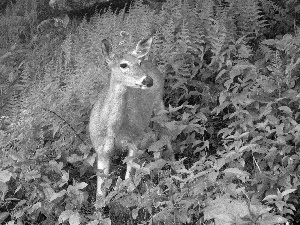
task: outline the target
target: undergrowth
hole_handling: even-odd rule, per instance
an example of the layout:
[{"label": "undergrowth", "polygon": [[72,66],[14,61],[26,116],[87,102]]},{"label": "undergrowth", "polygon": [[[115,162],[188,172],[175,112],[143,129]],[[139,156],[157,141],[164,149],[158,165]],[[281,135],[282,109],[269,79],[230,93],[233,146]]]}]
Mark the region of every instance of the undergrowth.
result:
[{"label": "undergrowth", "polygon": [[[1,17],[0,28],[10,32],[1,32],[1,62],[0,174],[0,223],[8,224],[140,224],[276,224],[299,223],[299,163],[300,159],[299,148],[300,128],[299,111],[300,85],[298,77],[299,69],[300,32],[295,25],[290,23],[290,11],[272,1],[246,0],[222,1],[204,0],[190,1],[168,0],[155,12],[139,1],[126,13],[114,14],[110,11],[92,17],[88,23],[85,19],[79,24],[71,21],[67,24],[50,21],[43,30],[36,22],[35,5],[28,0],[26,14],[20,0]],[[139,39],[151,35],[155,38],[149,58],[157,63],[159,70],[165,75],[166,81],[164,98],[166,109],[152,120],[169,130],[166,139],[171,140],[176,160],[158,159],[154,156],[163,149],[165,139],[158,139],[145,149],[140,149],[140,153],[136,160],[139,164],[135,176],[130,180],[123,181],[125,166],[120,158],[114,158],[114,171],[105,184],[112,189],[104,202],[95,202],[96,176],[93,166],[95,158],[87,130],[90,110],[96,99],[105,95],[100,91],[107,85],[109,72],[105,65],[101,52],[101,39],[110,38],[116,52],[125,51],[136,44]],[[291,26],[278,36],[274,31],[274,20]],[[119,31],[127,31],[133,38],[123,43]],[[155,127],[147,134],[154,135],[157,131]],[[297,8],[297,2],[289,1]],[[103,210],[104,204],[109,207]]]}]

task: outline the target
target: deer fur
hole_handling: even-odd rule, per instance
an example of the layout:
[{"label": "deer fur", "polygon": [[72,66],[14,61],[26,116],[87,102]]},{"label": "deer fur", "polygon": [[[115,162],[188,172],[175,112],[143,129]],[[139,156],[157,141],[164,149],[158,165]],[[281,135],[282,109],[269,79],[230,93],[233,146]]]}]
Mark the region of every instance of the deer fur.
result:
[{"label": "deer fur", "polygon": [[[143,40],[139,41],[134,50],[124,54],[113,54],[111,44],[106,39],[102,41],[102,49],[103,55],[111,72],[109,85],[106,91],[105,98],[98,99],[93,107],[90,118],[89,130],[92,143],[97,153],[97,169],[102,171],[105,175],[109,175],[112,155],[116,153],[116,149],[123,149],[128,150],[128,155],[133,157],[137,151],[138,145],[143,135],[145,130],[148,126],[152,115],[154,111],[158,111],[164,108],[162,97],[163,97],[164,78],[155,65],[150,61],[142,61],[143,57],[148,54],[152,41],[152,36]],[[97,196],[106,196],[106,191],[102,190],[103,176],[97,176]],[[132,169],[132,162],[128,162],[125,180],[130,177]]]}]

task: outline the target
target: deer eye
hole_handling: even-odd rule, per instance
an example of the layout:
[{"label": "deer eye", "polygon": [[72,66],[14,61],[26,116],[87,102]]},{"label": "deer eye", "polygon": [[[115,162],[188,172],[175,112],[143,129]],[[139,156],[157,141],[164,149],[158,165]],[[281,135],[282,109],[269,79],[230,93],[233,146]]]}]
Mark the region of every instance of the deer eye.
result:
[{"label": "deer eye", "polygon": [[120,66],[121,68],[125,69],[129,67],[127,63],[121,63]]}]

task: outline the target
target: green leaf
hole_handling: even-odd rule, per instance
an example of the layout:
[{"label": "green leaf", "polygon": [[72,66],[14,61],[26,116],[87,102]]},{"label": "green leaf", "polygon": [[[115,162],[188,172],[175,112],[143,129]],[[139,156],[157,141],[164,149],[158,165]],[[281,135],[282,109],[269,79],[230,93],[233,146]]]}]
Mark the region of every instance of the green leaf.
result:
[{"label": "green leaf", "polygon": [[167,162],[163,159],[159,159],[155,161],[150,163],[147,165],[146,164],[146,168],[149,168],[151,170],[155,169],[159,169],[160,170]]},{"label": "green leaf", "polygon": [[65,210],[67,211],[63,211],[60,215],[58,221],[60,223],[64,222],[64,221],[68,220],[73,213],[73,211],[71,210]]},{"label": "green leaf", "polygon": [[225,158],[219,158],[221,159],[217,159],[215,163],[214,167],[216,170],[220,170],[225,164],[226,163]]},{"label": "green leaf", "polygon": [[50,202],[65,195],[66,194],[66,190],[63,190],[57,193],[55,193],[51,196],[50,201]]},{"label": "green leaf", "polygon": [[14,160],[20,162],[24,161],[23,157],[21,156],[22,155],[16,152],[10,152],[9,156]]},{"label": "green leaf", "polygon": [[228,168],[224,170],[224,173],[229,173],[233,174],[237,176],[249,177],[249,173],[245,171],[243,171],[237,168]]},{"label": "green leaf", "polygon": [[288,220],[283,217],[278,215],[274,215],[270,214],[270,215],[262,217],[263,218],[259,221],[257,221],[261,223],[259,224],[273,225],[278,224],[282,224],[288,222]]},{"label": "green leaf", "polygon": [[273,39],[269,39],[262,41],[262,44],[269,45],[273,45],[277,43],[277,40]]},{"label": "green leaf", "polygon": [[278,108],[278,109],[283,111],[288,114],[292,114],[292,110],[287,106],[282,106]]},{"label": "green leaf", "polygon": [[[95,221],[90,221],[90,222],[86,224],[88,225],[98,225],[99,223],[99,221],[97,220],[93,220]],[[106,223],[104,224],[106,225]]]},{"label": "green leaf", "polygon": [[39,202],[35,203],[35,204],[31,206],[32,207],[28,209],[27,212],[29,214],[31,214],[40,209],[41,209],[42,205],[42,203],[40,202]]},{"label": "green leaf", "polygon": [[290,48],[289,45],[292,44],[294,38],[293,37],[291,34],[287,34],[285,35],[284,35],[282,39],[279,41],[277,41],[277,48],[280,50],[285,50],[287,47]]},{"label": "green leaf", "polygon": [[214,200],[212,200],[208,201],[208,205],[204,210],[204,219],[206,220],[214,218],[216,222],[216,224],[221,225],[229,224],[228,225],[235,223],[234,218],[245,217],[249,212],[246,202],[234,200],[225,195],[225,196],[218,197]]},{"label": "green leaf", "polygon": [[169,111],[170,113],[175,112],[183,108],[183,105],[182,105],[178,107],[172,107],[170,104],[169,106]]},{"label": "green leaf", "polygon": [[58,132],[60,128],[59,124],[55,124],[54,122],[53,126],[53,130],[52,128],[53,132],[52,133],[54,139],[56,133]]},{"label": "green leaf", "polygon": [[75,163],[81,161],[82,161],[82,157],[76,154],[72,154],[71,156],[67,157],[67,161],[71,163]]},{"label": "green leaf", "polygon": [[219,103],[221,106],[224,102],[227,96],[228,95],[224,92],[221,92],[219,98]]},{"label": "green leaf", "polygon": [[2,223],[10,214],[7,212],[3,212],[5,213],[0,213],[0,223]]},{"label": "green leaf", "polygon": [[227,214],[218,214],[217,216],[216,214],[214,218],[219,222],[216,222],[216,224],[221,225],[221,224],[224,225],[229,225],[233,224],[234,221],[232,220],[232,216]]},{"label": "green leaf", "polygon": [[291,193],[297,190],[298,189],[288,189],[286,190],[281,193],[282,195],[282,197]]},{"label": "green leaf", "polygon": [[136,219],[138,215],[139,208],[134,209],[132,211],[132,215],[133,219]]},{"label": "green leaf", "polygon": [[165,125],[171,132],[176,138],[183,130],[187,128],[187,125],[182,125],[180,124],[176,121],[170,121],[172,122],[167,122]]},{"label": "green leaf", "polygon": [[70,225],[79,225],[81,221],[81,217],[79,213],[77,212],[73,212],[71,216],[70,214],[69,221]]},{"label": "green leaf", "polygon": [[278,199],[278,196],[276,195],[268,195],[262,200],[265,201]]},{"label": "green leaf", "polygon": [[61,187],[68,182],[69,178],[69,172],[67,172],[63,170],[61,170],[62,174],[59,186]]},{"label": "green leaf", "polygon": [[54,160],[50,160],[52,161],[49,161],[49,166],[53,167],[55,170],[60,172],[63,167],[63,163],[61,162],[58,163],[58,162]]},{"label": "green leaf", "polygon": [[9,181],[12,176],[12,173],[11,172],[7,170],[2,170],[4,171],[0,171],[0,182],[1,182],[5,183]]},{"label": "green leaf", "polygon": [[219,174],[218,172],[210,172],[208,175],[208,177],[210,181],[211,182],[215,182],[216,181]]},{"label": "green leaf", "polygon": [[43,189],[44,193],[46,197],[46,199],[50,201],[51,198],[53,194],[55,194],[54,190],[50,187],[47,187]]},{"label": "green leaf", "polygon": [[256,144],[248,144],[238,149],[239,152],[242,152],[250,150],[256,147],[258,145]]},{"label": "green leaf", "polygon": [[82,183],[77,183],[75,186],[75,188],[80,189],[84,189],[88,184],[84,182],[80,182]]},{"label": "green leaf", "polygon": [[92,167],[93,167],[94,164],[96,159],[97,155],[95,152],[93,155],[89,156],[85,159],[85,162]]},{"label": "green leaf", "polygon": [[40,178],[41,176],[40,172],[37,170],[31,170],[33,171],[26,172],[24,178],[25,176],[25,180],[28,181],[34,180]]},{"label": "green leaf", "polygon": [[14,213],[14,217],[17,219],[21,218],[24,214],[25,212],[26,211],[27,211],[25,207],[22,208]]},{"label": "green leaf", "polygon": [[[218,74],[216,78],[214,79],[217,80],[221,77],[221,76],[227,72],[227,70],[223,69],[218,73]],[[229,61],[229,60],[228,59],[228,61]]]}]

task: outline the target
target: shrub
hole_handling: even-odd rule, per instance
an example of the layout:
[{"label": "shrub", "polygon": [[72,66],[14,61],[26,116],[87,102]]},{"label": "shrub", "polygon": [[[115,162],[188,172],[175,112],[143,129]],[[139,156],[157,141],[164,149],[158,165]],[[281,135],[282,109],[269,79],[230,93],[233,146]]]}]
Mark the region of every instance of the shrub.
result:
[{"label": "shrub", "polygon": [[[34,34],[26,44],[11,49],[1,57],[2,75],[7,85],[1,100],[6,103],[2,109],[0,143],[2,156],[0,160],[1,207],[0,221],[9,223],[45,223],[100,224],[117,224],[124,220],[131,224],[279,224],[298,220],[296,209],[299,204],[299,153],[298,149],[299,129],[299,82],[298,78],[299,50],[299,33],[284,33],[280,36],[271,36],[272,26],[268,17],[275,18],[275,13],[265,11],[265,4],[276,6],[281,13],[286,12],[271,1],[242,0],[230,1],[175,1],[167,0],[159,12],[155,13],[139,1],[126,13],[113,14],[109,11],[91,18],[89,23],[84,19],[77,28],[70,26],[51,30],[49,34]],[[95,157],[86,131],[90,109],[102,88],[107,84],[109,72],[106,68],[100,51],[101,39],[109,37],[117,52],[124,51],[135,44],[137,40],[150,34],[154,36],[152,51],[149,57],[157,62],[159,68],[166,76],[165,97],[167,121],[160,114],[152,119],[170,131],[164,137],[151,143],[147,152],[144,148],[136,159],[140,166],[132,180],[113,179],[122,174],[122,166],[106,182],[107,188],[113,183],[111,192],[105,199],[110,208],[110,218],[98,209],[104,205],[102,201],[95,204],[95,173],[92,168]],[[149,156],[163,148],[167,140],[171,140],[176,158],[174,162]],[[122,30],[132,34],[132,40],[120,44],[121,38],[119,34]],[[159,131],[154,127],[149,136]]]}]

